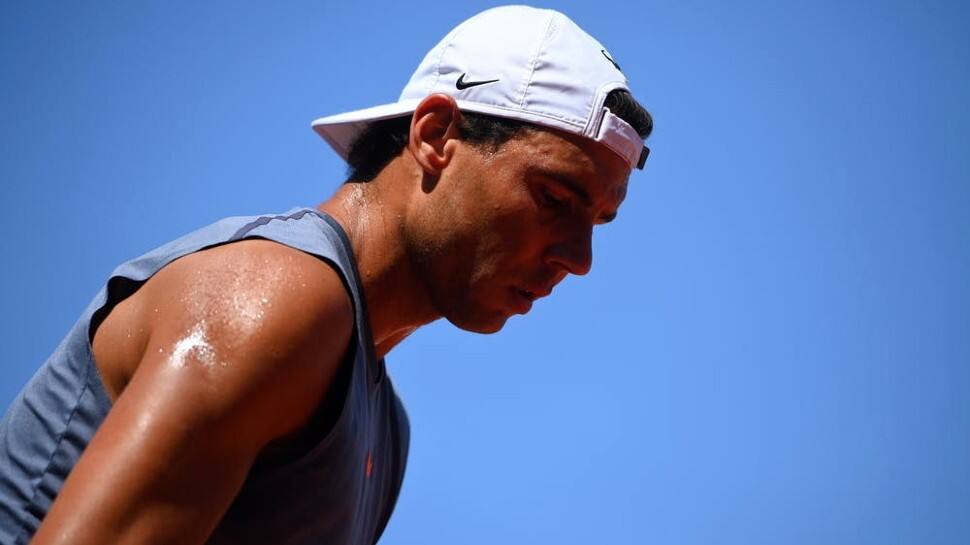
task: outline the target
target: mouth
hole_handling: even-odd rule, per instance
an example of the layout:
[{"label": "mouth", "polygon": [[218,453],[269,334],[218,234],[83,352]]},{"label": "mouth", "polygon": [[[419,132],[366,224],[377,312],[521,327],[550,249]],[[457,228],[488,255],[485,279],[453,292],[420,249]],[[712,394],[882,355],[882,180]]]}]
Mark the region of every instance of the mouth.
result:
[{"label": "mouth", "polygon": [[536,285],[529,288],[518,286],[516,288],[522,295],[533,301],[550,295],[555,284],[549,285]]},{"label": "mouth", "polygon": [[512,291],[514,295],[512,298],[512,309],[515,313],[522,314],[528,313],[537,297],[535,293],[522,288],[513,288]]},{"label": "mouth", "polygon": [[514,305],[516,312],[523,314],[527,313],[531,308],[535,301],[549,295],[552,291],[552,287],[539,286],[539,287],[531,286],[527,288],[519,286],[513,286],[512,290],[515,294],[513,307]]},{"label": "mouth", "polygon": [[516,288],[517,293],[531,302],[533,302],[539,297],[536,293],[529,290],[520,288]]}]

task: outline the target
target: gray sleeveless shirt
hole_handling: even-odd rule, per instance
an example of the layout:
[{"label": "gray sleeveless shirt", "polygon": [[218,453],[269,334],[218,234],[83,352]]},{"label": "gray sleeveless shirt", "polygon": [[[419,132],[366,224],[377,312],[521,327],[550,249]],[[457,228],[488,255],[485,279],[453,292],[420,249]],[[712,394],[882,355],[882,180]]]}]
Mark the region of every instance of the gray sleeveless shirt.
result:
[{"label": "gray sleeveless shirt", "polygon": [[362,288],[350,244],[341,228],[332,218],[313,209],[296,209],[283,215],[226,218],[119,266],[59,346],[12,403],[0,424],[0,544],[28,543],[70,472],[111,406],[92,357],[91,340],[95,329],[112,308],[163,267],[181,256],[210,247],[247,238],[269,239],[319,257],[340,273],[354,306],[355,326],[351,344],[327,401],[333,415],[316,440],[298,458],[270,466],[254,465],[240,492],[211,537],[209,543],[271,543],[281,545],[374,544],[380,536],[393,510],[403,477],[409,441],[409,427],[406,414],[385,372],[384,362],[376,358]]}]

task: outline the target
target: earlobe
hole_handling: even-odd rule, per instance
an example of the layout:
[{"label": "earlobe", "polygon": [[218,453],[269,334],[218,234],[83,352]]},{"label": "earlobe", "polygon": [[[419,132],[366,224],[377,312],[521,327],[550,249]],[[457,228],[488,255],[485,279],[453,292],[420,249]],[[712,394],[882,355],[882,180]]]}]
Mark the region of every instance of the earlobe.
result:
[{"label": "earlobe", "polygon": [[458,136],[458,124],[460,120],[460,113],[453,98],[443,94],[435,94],[427,97],[420,103],[413,114],[408,143],[409,150],[428,175],[439,176],[444,168],[450,163],[455,147],[454,142]]}]

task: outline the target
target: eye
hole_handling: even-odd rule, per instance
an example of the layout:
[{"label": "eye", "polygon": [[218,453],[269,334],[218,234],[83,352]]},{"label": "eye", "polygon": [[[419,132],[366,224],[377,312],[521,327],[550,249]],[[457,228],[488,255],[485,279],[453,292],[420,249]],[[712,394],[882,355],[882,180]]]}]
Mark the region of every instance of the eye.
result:
[{"label": "eye", "polygon": [[540,201],[543,207],[558,209],[569,208],[570,204],[567,198],[560,196],[549,190],[545,185],[539,188]]}]

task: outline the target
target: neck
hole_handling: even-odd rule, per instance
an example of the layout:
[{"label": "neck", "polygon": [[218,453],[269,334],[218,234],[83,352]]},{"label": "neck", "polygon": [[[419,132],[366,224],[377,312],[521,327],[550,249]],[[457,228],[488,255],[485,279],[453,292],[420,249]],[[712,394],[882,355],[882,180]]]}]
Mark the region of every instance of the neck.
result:
[{"label": "neck", "polygon": [[319,205],[318,209],[330,215],[342,226],[351,242],[364,290],[377,356],[381,359],[395,346],[417,329],[439,317],[429,302],[423,286],[414,273],[407,251],[404,224],[406,196],[400,191],[388,191],[390,182],[379,178],[371,182],[343,184],[332,198]]}]

